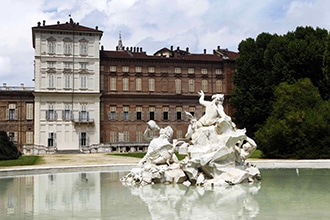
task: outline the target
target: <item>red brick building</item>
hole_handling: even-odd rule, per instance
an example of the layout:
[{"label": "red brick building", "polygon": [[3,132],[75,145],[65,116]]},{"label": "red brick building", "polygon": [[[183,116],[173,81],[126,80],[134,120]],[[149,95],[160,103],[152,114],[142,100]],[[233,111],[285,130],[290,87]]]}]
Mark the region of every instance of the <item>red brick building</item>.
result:
[{"label": "red brick building", "polygon": [[17,146],[19,150],[22,150],[22,146],[26,144],[33,144],[34,128],[34,103],[33,88],[28,87],[24,87],[23,83],[20,87],[10,87],[5,84],[2,85],[4,86],[0,86],[0,130],[6,131],[11,141]]},{"label": "red brick building", "polygon": [[126,142],[143,142],[143,134],[148,120],[155,120],[160,127],[164,127],[169,124],[173,129],[174,133],[173,138],[184,138],[189,121],[185,115],[185,111],[190,112],[198,118],[202,116],[204,111],[202,107],[198,102],[198,91],[203,90],[207,99],[211,100],[211,96],[216,93],[224,93],[226,98],[225,107],[226,112],[230,115],[232,111],[228,103],[228,99],[233,86],[232,83],[232,77],[235,71],[235,63],[238,53],[218,48],[211,54],[207,54],[205,50],[200,54],[189,52],[189,47],[185,50],[169,48],[164,48],[158,51],[153,55],[148,55],[139,48],[125,48],[121,46],[121,39],[115,51],[108,51],[101,49],[100,54],[100,66],[101,92],[101,115],[100,119],[101,131],[101,143]]}]

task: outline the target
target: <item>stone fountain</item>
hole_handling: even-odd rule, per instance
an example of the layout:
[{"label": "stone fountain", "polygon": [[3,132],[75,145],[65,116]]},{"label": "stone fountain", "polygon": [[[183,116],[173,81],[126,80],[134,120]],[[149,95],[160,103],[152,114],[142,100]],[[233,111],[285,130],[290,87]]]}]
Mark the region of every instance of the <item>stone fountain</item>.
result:
[{"label": "stone fountain", "polygon": [[[258,168],[251,164],[244,162],[257,147],[256,143],[246,135],[246,129],[238,129],[229,116],[225,114],[223,107],[224,94],[216,94],[212,96],[212,101],[208,101],[204,100],[205,94],[201,90],[199,103],[205,107],[205,114],[198,119],[186,111],[186,115],[190,120],[185,138],[171,141],[173,131],[171,127],[160,128],[155,121],[149,121],[143,136],[150,141],[147,153],[130,173],[120,179],[124,184],[131,185],[137,184],[142,185],[160,183],[181,183],[185,185],[195,185],[207,187],[221,186],[238,184],[244,182],[253,182],[259,180],[261,176]],[[184,159],[179,161],[175,153],[176,152],[181,155],[185,155]],[[154,135],[159,132],[159,136]]]}]

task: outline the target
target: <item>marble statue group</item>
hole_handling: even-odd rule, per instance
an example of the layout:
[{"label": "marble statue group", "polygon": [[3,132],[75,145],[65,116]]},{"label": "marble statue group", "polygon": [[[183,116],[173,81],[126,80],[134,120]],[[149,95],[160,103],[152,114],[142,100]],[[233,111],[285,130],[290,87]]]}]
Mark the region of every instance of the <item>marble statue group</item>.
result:
[{"label": "marble statue group", "polygon": [[[246,129],[238,129],[233,121],[224,111],[223,104],[224,98],[224,94],[216,94],[212,96],[212,101],[205,100],[204,91],[199,91],[199,102],[205,109],[205,114],[198,119],[193,115],[187,112],[185,113],[190,122],[188,126],[185,138],[172,141],[173,129],[169,126],[161,128],[152,120],[147,123],[147,127],[144,133],[145,140],[150,141],[147,153],[136,166],[125,176],[120,179],[125,184],[138,184],[142,185],[160,183],[181,183],[187,185],[209,186],[212,187],[216,186],[233,185],[245,182],[253,182],[260,179],[260,173],[257,167],[245,161],[257,147],[256,143],[246,135]],[[175,153],[186,156],[183,160],[179,161]],[[159,132],[158,136],[154,135]]]}]

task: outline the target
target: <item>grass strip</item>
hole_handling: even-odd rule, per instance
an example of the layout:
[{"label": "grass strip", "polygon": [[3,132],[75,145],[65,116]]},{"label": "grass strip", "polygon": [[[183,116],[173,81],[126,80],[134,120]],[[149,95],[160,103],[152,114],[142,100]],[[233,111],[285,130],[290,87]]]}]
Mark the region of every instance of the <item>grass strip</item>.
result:
[{"label": "grass strip", "polygon": [[17,159],[13,160],[1,160],[0,162],[0,166],[21,166],[34,165],[38,164],[42,157],[34,155],[30,155],[28,156],[22,156]]}]

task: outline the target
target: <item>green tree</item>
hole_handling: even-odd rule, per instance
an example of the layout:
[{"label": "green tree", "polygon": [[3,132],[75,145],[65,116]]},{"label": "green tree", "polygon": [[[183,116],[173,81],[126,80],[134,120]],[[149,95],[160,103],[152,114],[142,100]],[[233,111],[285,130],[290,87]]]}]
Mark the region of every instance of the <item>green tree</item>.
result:
[{"label": "green tree", "polygon": [[8,136],[6,132],[4,131],[0,131],[0,160],[6,160],[17,159],[19,158],[21,154],[18,150],[16,146],[10,141]]},{"label": "green tree", "polygon": [[263,33],[258,36],[257,40],[250,38],[240,43],[239,48],[240,54],[236,62],[237,71],[234,76],[233,80],[235,86],[232,93],[230,101],[231,105],[235,107],[237,111],[234,115],[235,121],[239,127],[247,127],[249,132],[253,133],[256,130],[263,124],[265,119],[268,115],[269,109],[268,104],[269,98],[272,94],[272,89],[269,88],[271,80],[266,79],[270,74],[270,70],[264,64],[264,53],[273,36],[267,33]]},{"label": "green tree", "polygon": [[328,112],[330,111],[330,102],[322,100],[318,90],[312,83],[309,78],[299,79],[295,84],[290,84],[285,82],[280,84],[276,89],[274,93],[275,97],[275,101],[273,104],[273,110],[265,125],[255,133],[255,139],[258,144],[259,149],[261,149],[265,157],[270,158],[307,158],[311,159],[316,158],[330,158],[330,117]]},{"label": "green tree", "polygon": [[306,77],[310,79],[320,92],[322,98],[326,101],[329,97],[330,83],[329,79],[330,65],[330,47],[328,46],[329,36],[328,31],[324,29],[308,27],[297,27],[295,31],[282,36],[263,33],[257,36],[256,40],[249,38],[241,42],[239,46],[239,57],[236,62],[237,73],[233,76],[234,88],[230,101],[231,105],[237,110],[234,115],[235,121],[239,127],[245,127],[251,136],[265,123],[272,110],[272,105],[274,98],[274,90],[280,83],[285,82],[292,84],[298,80]]}]

